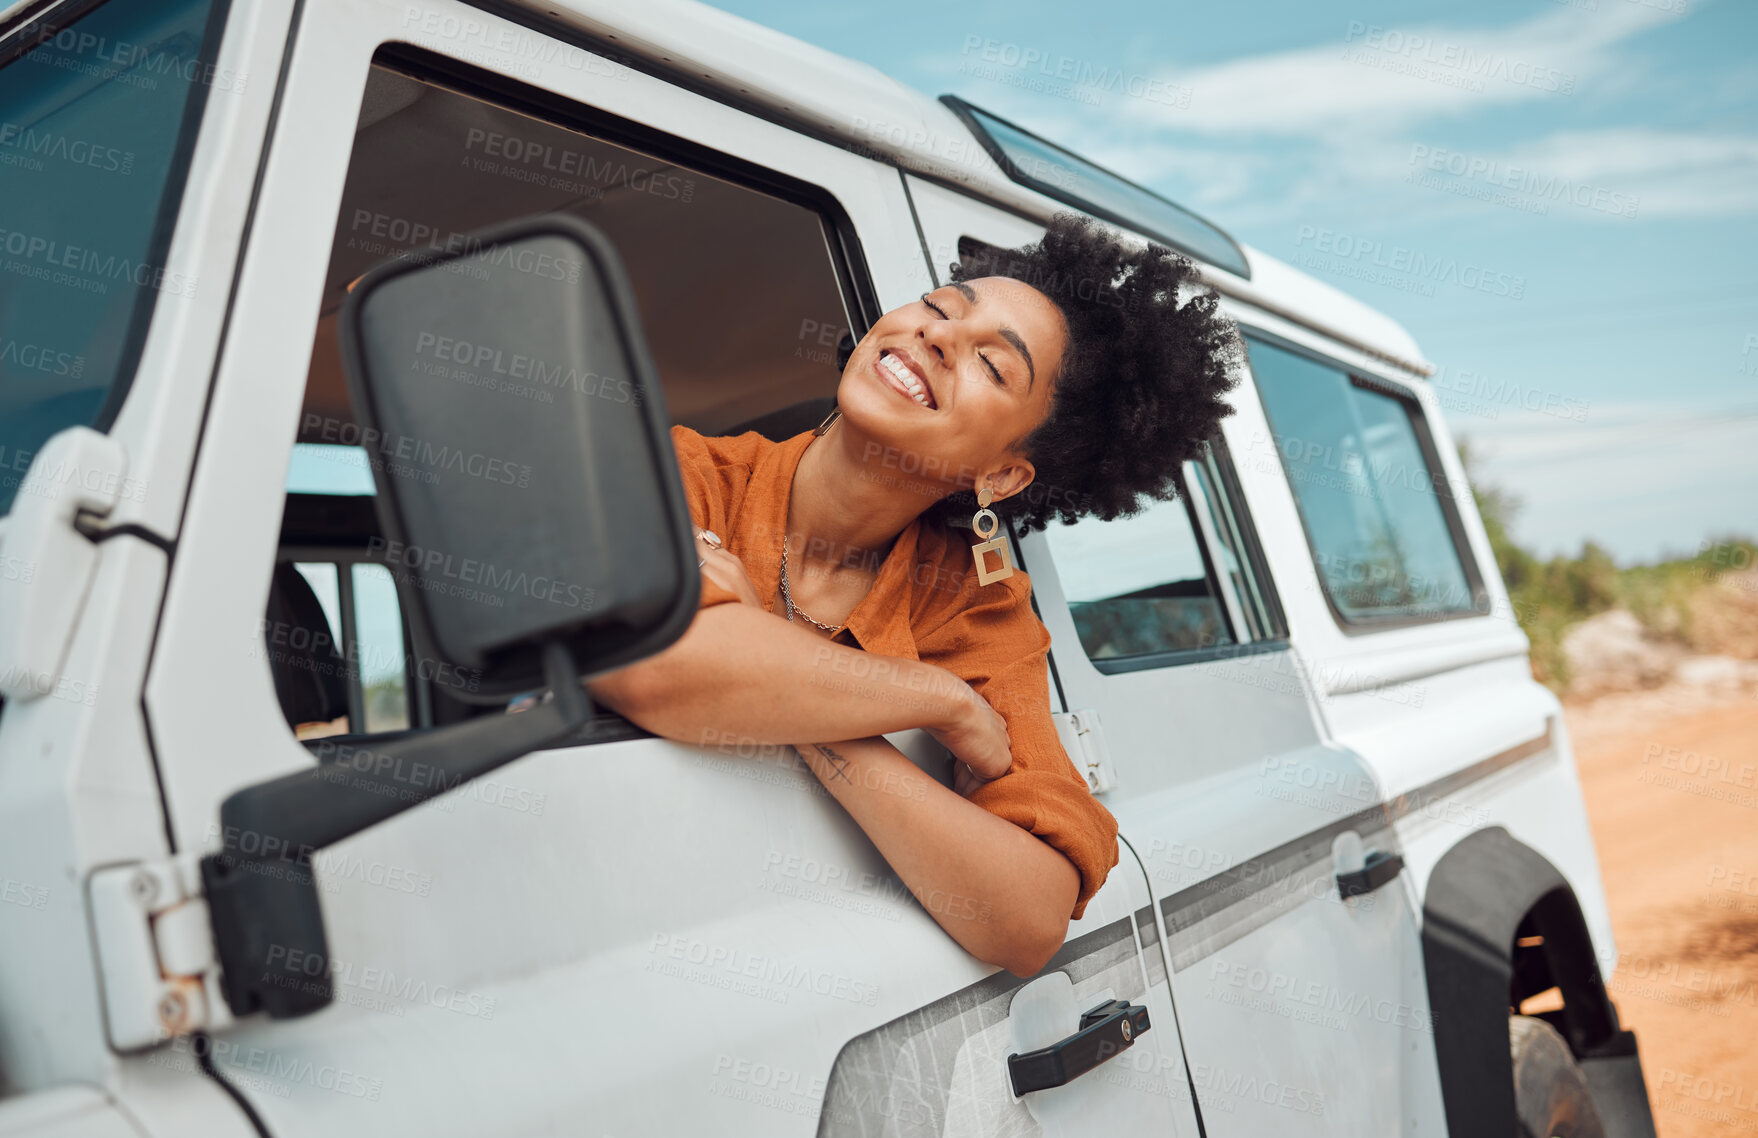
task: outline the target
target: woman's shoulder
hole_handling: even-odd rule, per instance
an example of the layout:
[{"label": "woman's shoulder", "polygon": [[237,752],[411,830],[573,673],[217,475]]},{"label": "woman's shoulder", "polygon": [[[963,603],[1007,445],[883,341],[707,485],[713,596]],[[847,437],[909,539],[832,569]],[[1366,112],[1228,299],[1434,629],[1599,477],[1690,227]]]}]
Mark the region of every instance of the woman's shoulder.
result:
[{"label": "woman's shoulder", "polygon": [[755,430],[748,430],[736,436],[705,435],[682,424],[675,424],[669,429],[673,446],[680,460],[719,466],[753,465],[769,450],[778,445]]}]

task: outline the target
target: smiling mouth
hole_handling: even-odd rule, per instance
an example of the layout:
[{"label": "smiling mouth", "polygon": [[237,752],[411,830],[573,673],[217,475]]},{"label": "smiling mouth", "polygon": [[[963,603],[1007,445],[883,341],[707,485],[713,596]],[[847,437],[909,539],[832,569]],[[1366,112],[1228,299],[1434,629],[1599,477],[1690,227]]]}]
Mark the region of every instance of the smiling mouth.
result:
[{"label": "smiling mouth", "polygon": [[925,408],[937,411],[937,405],[932,392],[925,383],[903,359],[888,349],[883,349],[880,353],[876,368],[893,386]]}]

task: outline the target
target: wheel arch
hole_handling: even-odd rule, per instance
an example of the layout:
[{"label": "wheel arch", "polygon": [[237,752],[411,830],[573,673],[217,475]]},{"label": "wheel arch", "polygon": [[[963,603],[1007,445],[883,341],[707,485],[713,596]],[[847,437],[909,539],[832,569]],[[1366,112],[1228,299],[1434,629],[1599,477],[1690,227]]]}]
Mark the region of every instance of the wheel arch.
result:
[{"label": "wheel arch", "polygon": [[[1603,980],[1589,930],[1572,887],[1557,866],[1500,826],[1473,831],[1444,853],[1428,879],[1423,906],[1422,946],[1448,1132],[1454,1137],[1513,1134],[1517,1118],[1507,1017],[1517,1000],[1555,986],[1564,998],[1562,1012],[1543,1015],[1561,1033],[1585,1071],[1610,1133],[1654,1133],[1633,1033],[1623,1030]],[[1633,1123],[1631,1130],[1614,1124],[1613,1117]]]}]

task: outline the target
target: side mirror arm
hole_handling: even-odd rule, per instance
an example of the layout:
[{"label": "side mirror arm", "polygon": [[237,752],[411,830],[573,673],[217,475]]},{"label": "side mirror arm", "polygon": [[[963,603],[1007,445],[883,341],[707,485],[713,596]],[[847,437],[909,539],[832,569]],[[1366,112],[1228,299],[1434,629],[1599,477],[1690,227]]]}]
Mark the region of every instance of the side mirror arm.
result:
[{"label": "side mirror arm", "polygon": [[[223,852],[203,856],[201,870],[225,998],[235,1017],[262,1011],[277,1019],[303,1015],[328,1005],[332,1000],[327,943],[311,857],[319,851],[573,733],[591,720],[594,704],[581,683],[572,653],[563,641],[551,640],[542,649],[545,677],[554,699],[517,715],[483,716],[437,730],[399,737],[353,755],[354,761],[319,765],[241,789],[227,798],[220,809]],[[357,759],[362,753],[372,757],[363,770]]]}]

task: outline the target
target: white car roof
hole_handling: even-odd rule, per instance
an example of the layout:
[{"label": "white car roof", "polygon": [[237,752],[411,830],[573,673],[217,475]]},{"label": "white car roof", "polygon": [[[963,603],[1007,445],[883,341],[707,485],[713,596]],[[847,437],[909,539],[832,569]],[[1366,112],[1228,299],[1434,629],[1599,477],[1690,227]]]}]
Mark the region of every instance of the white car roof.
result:
[{"label": "white car roof", "polygon": [[[946,105],[874,68],[694,0],[511,0],[541,18],[560,19],[696,87],[704,88],[869,156],[1045,219],[1063,204],[1013,182]],[[1206,278],[1221,292],[1307,326],[1419,375],[1433,373],[1412,336],[1397,321],[1348,294],[1250,246],[1241,244],[1252,273],[1249,281],[1214,266],[1203,265]]]}]

